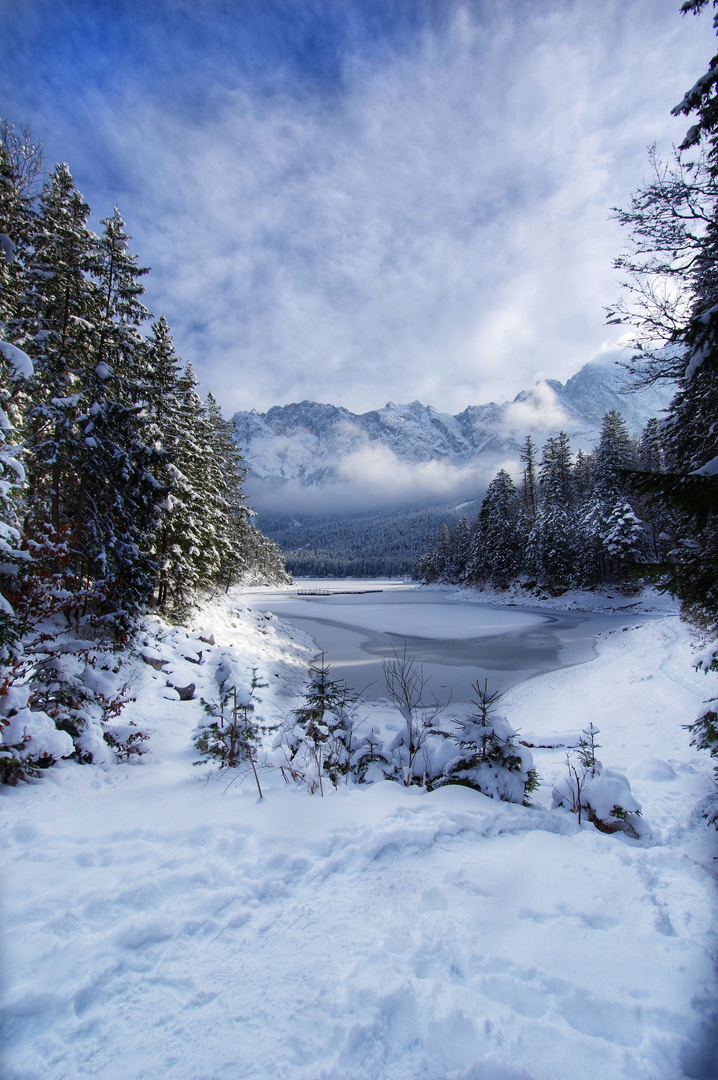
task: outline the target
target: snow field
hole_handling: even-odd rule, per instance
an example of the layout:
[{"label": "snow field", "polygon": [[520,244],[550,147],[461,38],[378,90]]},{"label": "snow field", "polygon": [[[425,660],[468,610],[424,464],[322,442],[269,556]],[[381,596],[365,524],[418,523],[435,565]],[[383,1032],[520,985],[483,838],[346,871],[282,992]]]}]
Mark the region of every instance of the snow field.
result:
[{"label": "snow field", "polygon": [[[149,632],[144,652],[169,661],[161,672],[137,660],[134,714],[152,733],[149,754],[138,762],[102,768],[61,763],[34,784],[0,792],[5,983],[1,1005],[6,1080],[101,1078],[375,1080],[670,1080],[715,1077],[715,929],[714,836],[699,814],[710,783],[708,758],[693,751],[681,726],[696,716],[711,679],[691,671],[689,633],[672,617],[604,638],[595,662],[539,677],[506,693],[501,707],[523,738],[572,733],[590,717],[601,730],[599,756],[605,765],[625,768],[644,810],[645,834],[640,841],[602,834],[565,811],[549,811],[551,781],[562,772],[562,748],[532,750],[543,782],[532,809],[497,802],[456,786],[428,794],[387,782],[364,788],[342,788],[321,800],[264,773],[261,803],[252,782],[195,767],[191,736],[221,663],[235,663],[238,676],[256,666],[269,684],[259,715],[291,710],[313,650],[304,636],[243,607],[240,593],[202,613],[202,631]],[[368,705],[369,724],[396,724],[386,701]],[[196,683],[196,699],[180,703],[168,683]]]}]

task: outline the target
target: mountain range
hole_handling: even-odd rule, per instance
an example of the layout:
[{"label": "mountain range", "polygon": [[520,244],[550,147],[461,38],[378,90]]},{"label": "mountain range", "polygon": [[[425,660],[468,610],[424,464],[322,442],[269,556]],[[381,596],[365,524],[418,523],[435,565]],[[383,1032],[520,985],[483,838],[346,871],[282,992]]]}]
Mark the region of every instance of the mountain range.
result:
[{"label": "mountain range", "polygon": [[264,533],[279,543],[287,555],[287,567],[298,576],[392,576],[410,573],[432,535],[464,514],[471,520],[478,511],[482,494],[500,466],[519,478],[519,450],[527,433],[532,435],[539,453],[545,439],[563,429],[568,433],[573,450],[592,448],[598,440],[603,416],[610,408],[622,412],[631,433],[637,436],[651,416],[659,416],[672,396],[671,388],[657,387],[630,393],[624,371],[614,363],[592,361],[566,382],[543,380],[508,402],[469,406],[457,415],[442,413],[417,401],[358,414],[336,405],[307,401],[270,408],[267,412],[238,412],[233,419],[236,441],[243,451],[248,469],[246,489]]},{"label": "mountain range", "polygon": [[[267,482],[276,494],[288,483],[293,493],[298,486],[346,485],[359,478],[363,459],[374,465],[397,463],[412,466],[436,462],[462,469],[472,464],[471,477],[476,476],[476,466],[515,459],[526,434],[531,433],[538,445],[562,429],[568,433],[574,450],[590,448],[598,440],[602,418],[610,408],[621,411],[632,434],[638,434],[651,416],[659,415],[670,399],[671,390],[659,385],[639,392],[629,392],[625,372],[615,364],[592,361],[565,383],[547,379],[518,394],[511,402],[471,405],[455,416],[416,401],[401,406],[390,402],[383,408],[357,415],[340,406],[309,401],[272,407],[266,412],[238,412],[233,418],[236,440],[245,454],[251,491],[260,498]],[[433,491],[428,503],[446,499],[448,491]]]}]

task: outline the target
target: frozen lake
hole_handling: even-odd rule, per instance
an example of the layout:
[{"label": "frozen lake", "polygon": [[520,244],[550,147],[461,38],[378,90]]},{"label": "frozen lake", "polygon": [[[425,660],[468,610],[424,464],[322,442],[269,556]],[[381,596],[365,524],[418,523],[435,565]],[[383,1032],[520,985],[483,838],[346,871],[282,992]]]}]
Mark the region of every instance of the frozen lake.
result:
[{"label": "frozen lake", "polygon": [[[503,691],[538,674],[589,661],[595,656],[595,637],[606,631],[643,622],[648,616],[624,614],[562,613],[513,606],[499,607],[454,598],[410,584],[364,580],[304,581],[282,591],[248,590],[245,594],[254,610],[272,611],[281,619],[310,634],[331,667],[331,678],[343,680],[372,701],[386,696],[382,666],[384,658],[392,656],[392,649],[402,653],[406,642],[407,653],[424,664],[425,674],[432,676],[428,689],[441,698],[451,692],[454,701],[469,702],[474,696],[471,684],[487,679],[490,689]],[[298,596],[298,590],[314,589],[349,590],[350,595]],[[383,590],[360,594],[359,589]]]}]

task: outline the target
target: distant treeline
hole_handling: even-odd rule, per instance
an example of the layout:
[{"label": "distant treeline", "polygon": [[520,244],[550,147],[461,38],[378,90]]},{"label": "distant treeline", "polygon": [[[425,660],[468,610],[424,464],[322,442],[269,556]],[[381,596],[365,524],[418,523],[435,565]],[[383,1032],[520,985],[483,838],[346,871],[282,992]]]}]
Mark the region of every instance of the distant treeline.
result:
[{"label": "distant treeline", "polygon": [[425,581],[463,582],[505,589],[523,573],[542,585],[591,587],[605,582],[622,583],[633,579],[651,564],[662,563],[683,539],[685,526],[667,506],[658,504],[635,486],[635,475],[664,475],[667,461],[662,428],[656,419],[650,420],[639,439],[632,438],[620,413],[613,409],[604,416],[600,441],[591,453],[580,451],[574,459],[566,432],[548,439],[539,458],[531,436],[526,437],[521,456],[523,470],[517,486],[505,469],[500,471],[490,485],[476,517],[443,524],[438,540],[432,539],[418,566],[418,576]]},{"label": "distant treeline", "polygon": [[288,570],[296,576],[313,577],[385,577],[410,576],[414,571],[418,560],[426,550],[431,534],[440,531],[443,522],[455,522],[466,512],[475,513],[479,504],[472,500],[458,507],[448,503],[435,507],[392,511],[333,519],[299,518],[280,515],[260,515],[259,520],[263,532],[279,544],[285,555]]}]

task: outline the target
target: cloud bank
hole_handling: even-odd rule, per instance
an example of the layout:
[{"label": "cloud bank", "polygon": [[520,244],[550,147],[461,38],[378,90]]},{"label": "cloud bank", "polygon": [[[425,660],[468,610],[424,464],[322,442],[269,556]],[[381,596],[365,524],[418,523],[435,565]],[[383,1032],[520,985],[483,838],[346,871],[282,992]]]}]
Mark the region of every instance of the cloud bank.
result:
[{"label": "cloud bank", "polygon": [[315,486],[306,486],[295,480],[275,483],[250,476],[245,484],[249,501],[259,513],[294,514],[300,516],[339,516],[426,505],[456,499],[473,499],[483,492],[501,467],[517,475],[518,461],[483,454],[482,459],[465,463],[434,461],[411,463],[401,460],[389,448],[379,444],[367,442],[359,449],[343,457],[337,464],[337,480]]},{"label": "cloud bank", "polygon": [[[345,23],[338,24],[331,3],[248,4],[233,14],[220,3],[135,5],[120,2],[115,26],[117,64],[102,64],[103,16],[78,4],[8,4],[0,22],[13,46],[2,76],[12,120],[30,120],[52,154],[67,158],[98,219],[118,201],[142,261],[154,267],[147,281],[149,307],[170,319],[178,349],[229,412],[307,398],[335,402],[360,413],[386,401],[418,399],[453,413],[476,401],[505,400],[540,377],[568,378],[605,336],[602,305],[613,301],[617,288],[611,259],[622,249],[618,226],[607,215],[642,181],[647,143],[680,141],[686,121],[671,120],[669,111],[703,69],[715,46],[709,18],[680,20],[674,0],[608,0],[598,5],[546,0],[497,5],[474,3],[435,5],[442,18],[410,19],[410,11],[435,9],[410,3],[383,6],[400,14],[369,41],[367,27],[383,5],[347,2]],[[75,82],[52,62],[75,43]],[[286,24],[286,38],[296,29],[303,49],[295,54],[277,33]],[[197,40],[178,34],[194,6]],[[69,15],[83,7],[82,52]],[[270,35],[263,11],[276,14]]]}]

